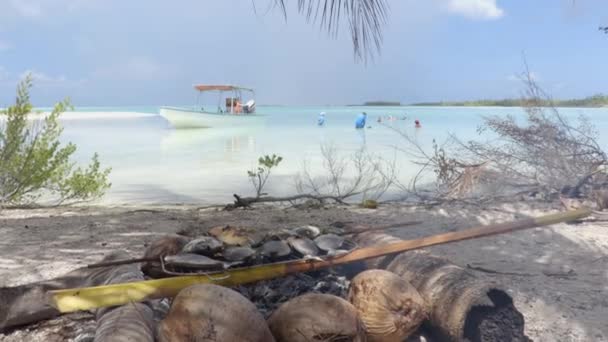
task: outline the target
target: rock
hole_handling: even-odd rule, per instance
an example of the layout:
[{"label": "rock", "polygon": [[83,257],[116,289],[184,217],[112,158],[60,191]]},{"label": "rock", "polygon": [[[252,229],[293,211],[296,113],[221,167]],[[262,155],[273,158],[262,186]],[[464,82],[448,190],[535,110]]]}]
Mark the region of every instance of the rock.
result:
[{"label": "rock", "polygon": [[290,237],[288,240],[289,245],[298,253],[303,256],[315,256],[319,255],[319,250],[317,246],[311,239],[304,237]]},{"label": "rock", "polygon": [[212,237],[208,236],[203,236],[195,239],[186,244],[182,250],[185,253],[190,253],[199,254],[207,256],[212,256],[223,248],[223,244],[218,240]]},{"label": "rock", "polygon": [[245,261],[249,259],[255,255],[256,251],[249,247],[229,247],[224,250],[223,255],[224,259],[228,261],[234,262],[239,261]]},{"label": "rock", "polygon": [[263,244],[258,250],[261,256],[273,260],[277,260],[284,259],[291,254],[291,249],[287,243],[283,241],[278,240],[276,241],[269,241]]},{"label": "rock", "polygon": [[314,239],[315,238],[321,234],[321,229],[315,226],[307,225],[303,226],[297,227],[291,230],[292,233],[301,237],[305,237],[310,239]]},{"label": "rock", "polygon": [[171,256],[164,257],[165,265],[170,266],[181,268],[192,268],[203,271],[216,271],[225,269],[223,262],[201,255],[189,253],[182,253]]},{"label": "rock", "polygon": [[339,249],[344,243],[344,238],[335,234],[325,234],[316,238],[314,241],[318,248],[326,252],[327,252]]}]

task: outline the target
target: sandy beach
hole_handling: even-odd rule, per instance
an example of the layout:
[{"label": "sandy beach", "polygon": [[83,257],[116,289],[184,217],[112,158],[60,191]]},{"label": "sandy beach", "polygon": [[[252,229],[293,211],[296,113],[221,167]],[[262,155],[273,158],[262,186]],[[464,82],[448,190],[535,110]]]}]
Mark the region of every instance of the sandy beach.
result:
[{"label": "sandy beach", "polygon": [[[81,207],[25,210],[6,210],[0,213],[0,286],[12,286],[59,276],[71,270],[100,260],[105,254],[118,249],[126,250],[132,257],[140,256],[149,242],[164,234],[179,233],[193,236],[207,228],[221,224],[232,224],[270,230],[308,224],[326,227],[334,221],[353,221],[374,225],[420,220],[423,224],[390,230],[390,234],[403,238],[412,238],[492,223],[541,215],[562,209],[556,204],[534,203],[492,205],[482,208],[476,206],[452,205],[429,208],[398,205],[384,205],[375,210],[352,207],[332,207],[324,209],[287,209],[261,206],[251,210],[224,211],[183,206],[167,207]],[[517,308],[524,314],[526,334],[535,341],[608,341],[608,327],[605,323],[608,308],[608,223],[589,219],[575,224],[562,224],[515,233],[429,248],[434,254],[443,256],[483,277],[491,277],[508,288]],[[90,314],[73,314],[0,335],[0,341],[69,341],[83,329],[95,327]]]},{"label": "sandy beach", "polygon": [[[608,33],[608,1],[544,1],[466,0],[406,1],[373,0],[265,1],[146,1],[61,0],[4,0],[0,5],[0,342],[168,342],[181,341],[252,342],[395,341],[412,342],[475,341],[608,342],[608,133],[607,43]],[[130,256],[144,262],[113,262]],[[303,295],[315,295],[310,304],[301,301]],[[157,279],[188,274],[200,277]],[[288,306],[295,308],[292,315],[280,310]]]}]

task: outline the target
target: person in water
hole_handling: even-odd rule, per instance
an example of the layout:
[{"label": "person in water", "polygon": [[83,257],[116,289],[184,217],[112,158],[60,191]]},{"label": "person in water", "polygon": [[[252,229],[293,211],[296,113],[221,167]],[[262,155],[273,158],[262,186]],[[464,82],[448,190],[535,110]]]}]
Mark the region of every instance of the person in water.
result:
[{"label": "person in water", "polygon": [[421,128],[421,125],[419,120],[417,118],[415,121],[415,127],[417,128]]},{"label": "person in water", "polygon": [[323,126],[325,122],[325,114],[326,114],[325,112],[321,112],[319,115],[318,120],[318,126]]},{"label": "person in water", "polygon": [[356,129],[361,129],[365,128],[367,114],[368,113],[364,112],[360,114],[359,115],[356,120],[355,125]]}]

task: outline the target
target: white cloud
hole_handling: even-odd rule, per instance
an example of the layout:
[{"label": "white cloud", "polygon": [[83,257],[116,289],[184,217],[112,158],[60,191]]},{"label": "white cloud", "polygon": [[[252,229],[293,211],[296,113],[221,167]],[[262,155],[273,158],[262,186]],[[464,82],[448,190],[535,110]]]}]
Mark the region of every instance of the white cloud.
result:
[{"label": "white cloud", "polygon": [[66,81],[66,77],[62,75],[63,76],[54,77],[42,72],[39,72],[35,70],[26,70],[19,75],[19,79],[23,79],[24,78],[28,75],[32,75],[31,76],[34,82],[54,83],[57,82],[64,82]]},{"label": "white cloud", "polygon": [[473,19],[482,20],[493,20],[501,18],[504,14],[504,10],[498,7],[496,0],[448,0],[447,7],[447,11]]},{"label": "white cloud", "polygon": [[167,66],[147,57],[140,56],[136,56],[127,59],[123,62],[101,67],[93,72],[93,77],[98,79],[111,80],[123,80],[146,81],[164,79],[174,73],[176,68]]},{"label": "white cloud", "polygon": [[12,8],[16,13],[16,14],[20,16],[33,18],[38,17],[42,14],[42,6],[40,2],[36,0],[10,0],[8,6]]},{"label": "white cloud", "polygon": [[31,75],[35,86],[50,87],[69,87],[82,85],[88,81],[85,79],[71,79],[62,74],[56,75],[51,75],[47,73],[38,71],[33,69],[29,69],[22,72],[12,72],[0,65],[0,85],[15,85],[25,78],[27,75]]},{"label": "white cloud", "polygon": [[0,40],[0,52],[3,51],[9,50],[13,48],[12,44],[8,43],[10,42]]},{"label": "white cloud", "polygon": [[521,80],[521,76],[520,75],[510,74],[512,75],[508,75],[507,78],[508,81],[517,81]]},{"label": "white cloud", "polygon": [[75,81],[68,79],[65,75],[53,76],[46,73],[35,70],[26,70],[20,73],[12,72],[1,66],[0,67],[0,82],[4,84],[16,84],[20,81],[24,79],[27,75],[31,75],[34,82],[34,84],[49,85],[62,85],[75,84],[84,81]]},{"label": "white cloud", "polygon": [[0,2],[5,2],[0,5],[0,24],[7,24],[3,22],[9,20],[14,21],[20,18],[28,19],[32,20],[55,15],[66,11],[71,12],[82,10],[103,4],[106,1],[98,0],[1,0]]},{"label": "white cloud", "polygon": [[567,87],[567,83],[563,82],[558,82],[554,84],[553,85],[553,89],[557,91],[557,90],[561,90]]},{"label": "white cloud", "polygon": [[18,82],[23,79],[29,74],[32,78],[35,85],[48,86],[72,86],[79,85],[87,81],[84,79],[76,80],[70,79],[64,75],[59,75],[55,76],[42,72],[35,70],[26,70],[19,74],[13,74],[7,73],[8,81],[16,84]]},{"label": "white cloud", "polygon": [[0,81],[4,81],[9,79],[10,77],[9,73],[4,67],[0,66]]},{"label": "white cloud", "polygon": [[105,1],[95,0],[63,0],[67,9],[67,10],[71,12],[88,8],[91,8],[96,5],[101,5],[106,3]]}]

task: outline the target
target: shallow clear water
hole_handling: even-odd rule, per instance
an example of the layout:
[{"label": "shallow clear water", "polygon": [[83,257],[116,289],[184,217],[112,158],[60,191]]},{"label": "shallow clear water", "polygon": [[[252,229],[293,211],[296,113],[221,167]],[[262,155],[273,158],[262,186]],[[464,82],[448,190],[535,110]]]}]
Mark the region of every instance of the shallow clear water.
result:
[{"label": "shallow clear water", "polygon": [[[480,107],[471,108],[461,107],[269,107],[259,106],[258,112],[268,115],[265,126],[257,128],[173,130],[158,114],[158,107],[94,108],[77,108],[75,113],[65,113],[62,120],[65,128],[63,139],[78,144],[77,161],[84,163],[95,152],[99,153],[103,165],[112,167],[111,179],[113,186],[100,202],[127,204],[162,203],[224,203],[232,201],[232,193],[251,195],[253,190],[245,172],[254,166],[260,155],[275,153],[285,158],[269,181],[267,190],[274,195],[294,194],[294,175],[301,171],[306,160],[315,175],[322,175],[321,145],[333,144],[343,157],[347,157],[359,149],[363,148],[388,160],[395,160],[401,181],[406,183],[418,170],[408,156],[395,149],[405,146],[402,138],[392,130],[375,122],[382,115],[407,116],[407,120],[395,120],[388,124],[412,135],[424,146],[429,147],[433,140],[442,141],[451,133],[464,139],[473,138],[483,115],[522,115],[521,109],[515,108]],[[602,133],[608,128],[608,109],[569,109],[559,110],[572,120],[584,112]],[[355,117],[362,111],[368,112],[368,129],[358,131],[354,127]],[[325,127],[317,127],[316,120],[320,111],[327,112]],[[420,119],[423,128],[414,129],[413,119]],[[601,137],[604,144],[608,141]]]}]

